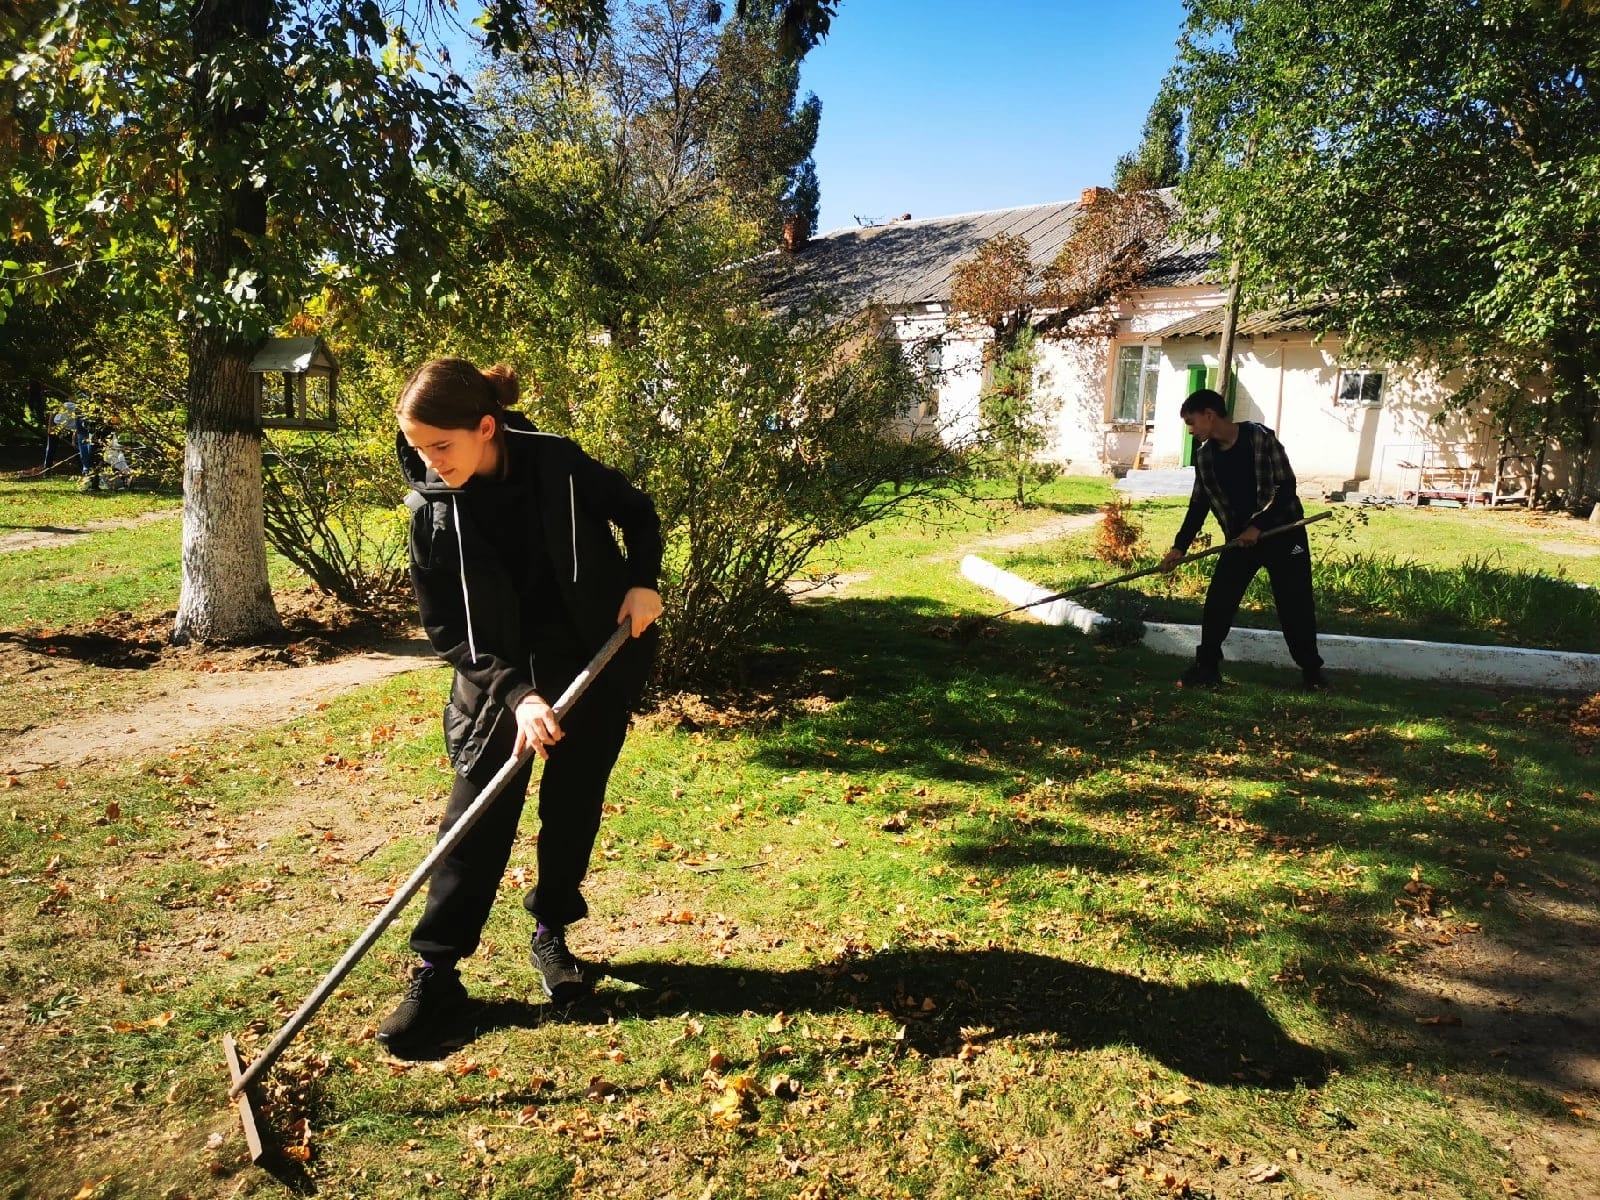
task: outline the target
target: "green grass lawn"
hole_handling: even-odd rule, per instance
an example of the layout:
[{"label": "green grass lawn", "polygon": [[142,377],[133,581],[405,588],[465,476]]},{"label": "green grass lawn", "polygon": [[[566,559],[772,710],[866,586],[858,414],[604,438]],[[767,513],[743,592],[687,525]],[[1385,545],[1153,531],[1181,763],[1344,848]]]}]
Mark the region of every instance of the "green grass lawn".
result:
[{"label": "green grass lawn", "polygon": [[594,1001],[563,1015],[538,1001],[517,892],[531,883],[532,817],[466,981],[485,1006],[472,1043],[434,1063],[389,1060],[371,1039],[407,965],[405,916],[346,981],[271,1074],[261,1110],[290,1156],[273,1176],[246,1166],[218,1039],[228,1031],[258,1050],[427,851],[449,779],[436,722],[449,677],[443,668],[354,691],[302,719],[116,766],[11,777],[0,841],[0,1194],[18,1196],[373,1196],[878,1197],[1431,1197],[1565,1200],[1600,1188],[1593,1096],[1547,1079],[1525,1045],[1479,1054],[1455,1036],[1496,1014],[1457,1005],[1463,1029],[1400,1005],[1412,970],[1441,944],[1566,935],[1600,888],[1600,834],[1589,729],[1574,700],[1360,678],[1330,697],[1292,692],[1289,673],[1242,665],[1220,693],[1175,691],[1173,661],[1018,620],[965,644],[948,636],[954,616],[994,607],[956,573],[959,556],[985,540],[1100,503],[1100,484],[1059,484],[1044,508],[1017,513],[998,503],[936,527],[908,519],[861,533],[823,565],[854,579],[843,593],[799,604],[733,696],[679,702],[638,723],[617,768],[575,948],[609,961]]},{"label": "green grass lawn", "polygon": [[56,476],[38,479],[0,479],[0,535],[17,531],[45,527],[63,528],[80,526],[93,521],[128,519],[149,512],[181,509],[182,497],[176,491],[122,490],[83,491],[77,476]]},{"label": "green grass lawn", "polygon": [[[181,556],[181,496],[141,492],[82,492],[74,480],[53,479],[41,481],[0,481],[0,534],[58,531],[69,535],[101,521],[119,526],[68,539],[64,545],[0,552],[0,630],[39,630],[91,624],[98,618],[123,611],[141,619],[177,609]],[[269,573],[275,587],[286,586],[296,574],[292,566],[269,549]]]},{"label": "green grass lawn", "polygon": [[[1333,518],[1311,526],[1319,627],[1331,633],[1600,652],[1600,534],[1585,522],[1508,510],[1372,509],[1332,506]],[[1123,572],[1095,559],[1093,531],[998,555],[996,563],[1054,591],[1096,582]],[[1156,621],[1197,623],[1213,563],[1204,559],[1166,575],[1153,575],[1126,585],[1139,599],[1106,602]],[[1173,539],[1183,515],[1183,501],[1167,500],[1142,503],[1132,513],[1143,533],[1133,570],[1153,565]],[[1248,590],[1237,623],[1245,627],[1276,627],[1276,617],[1267,576],[1262,572]],[[1202,533],[1217,537],[1213,520]],[[1328,507],[1310,505],[1312,515]]]}]

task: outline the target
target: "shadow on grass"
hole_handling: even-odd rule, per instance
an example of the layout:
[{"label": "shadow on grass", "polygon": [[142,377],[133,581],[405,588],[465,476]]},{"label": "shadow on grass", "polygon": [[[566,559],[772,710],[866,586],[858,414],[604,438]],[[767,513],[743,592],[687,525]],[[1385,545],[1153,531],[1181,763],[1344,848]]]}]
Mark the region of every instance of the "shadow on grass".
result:
[{"label": "shadow on grass", "polygon": [[[1396,988],[1387,948],[1405,921],[1482,921],[1486,932],[1506,934],[1530,918],[1509,897],[1541,895],[1595,905],[1600,834],[1587,744],[1574,733],[1567,701],[1525,693],[1342,674],[1334,694],[1298,694],[1293,672],[1238,664],[1220,692],[1189,693],[1173,687],[1181,663],[1137,648],[1109,650],[1070,630],[1006,620],[967,645],[944,635],[954,621],[949,609],[925,598],[861,599],[843,597],[809,605],[789,630],[778,655],[802,682],[820,667],[835,670],[844,683],[825,708],[795,715],[765,738],[757,759],[774,769],[905,777],[962,786],[962,795],[908,804],[904,792],[862,800],[927,820],[968,816],[946,858],[1015,874],[1074,866],[1106,876],[1129,871],[1173,880],[1189,860],[1152,850],[1165,839],[1288,864],[1232,897],[1215,896],[1193,917],[1121,904],[1112,915],[1148,943],[1182,952],[1223,953],[1238,936],[1271,938],[1263,963],[1303,975],[1308,1001],[1362,1012],[1373,1028],[1365,1053],[1389,1059],[1415,1053],[1417,1024],[1389,1000]],[[1443,1061],[1456,1055],[1447,1042],[1434,1040]],[[1253,933],[1270,905],[1269,929]]]},{"label": "shadow on grass", "polygon": [[[954,1055],[965,1041],[1040,1033],[1055,1035],[1059,1049],[1071,1051],[1118,1045],[1134,1045],[1192,1080],[1218,1085],[1284,1088],[1321,1085],[1336,1065],[1326,1053],[1291,1039],[1249,990],[1239,985],[1208,982],[1180,987],[1039,954],[1004,949],[891,951],[810,968],[767,970],[723,964],[671,964],[649,961],[607,964],[604,975],[633,986],[621,992],[605,988],[569,1011],[515,1002],[491,1002],[478,1015],[479,1033],[502,1027],[532,1027],[550,1020],[602,1021],[608,1018],[674,1016],[685,1011],[701,1014],[860,1012],[885,1015],[906,1024],[905,1042],[927,1056]],[[973,1027],[990,1032],[970,1036]]]}]

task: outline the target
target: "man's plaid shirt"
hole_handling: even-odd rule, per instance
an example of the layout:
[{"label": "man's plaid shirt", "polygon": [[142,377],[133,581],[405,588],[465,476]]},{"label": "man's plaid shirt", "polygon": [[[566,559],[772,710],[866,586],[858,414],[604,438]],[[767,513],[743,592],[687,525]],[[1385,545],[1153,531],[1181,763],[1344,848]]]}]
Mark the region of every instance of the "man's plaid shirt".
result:
[{"label": "man's plaid shirt", "polygon": [[1196,478],[1188,512],[1173,545],[1181,552],[1185,551],[1202,525],[1207,508],[1213,513],[1228,539],[1236,538],[1247,526],[1254,525],[1263,531],[1299,520],[1305,514],[1296,492],[1295,475],[1283,447],[1271,429],[1258,423],[1245,421],[1238,423],[1240,441],[1247,442],[1253,458],[1256,488],[1256,509],[1235,527],[1230,517],[1226,493],[1217,476],[1217,456],[1224,453],[1209,440],[1199,445],[1195,457]]}]

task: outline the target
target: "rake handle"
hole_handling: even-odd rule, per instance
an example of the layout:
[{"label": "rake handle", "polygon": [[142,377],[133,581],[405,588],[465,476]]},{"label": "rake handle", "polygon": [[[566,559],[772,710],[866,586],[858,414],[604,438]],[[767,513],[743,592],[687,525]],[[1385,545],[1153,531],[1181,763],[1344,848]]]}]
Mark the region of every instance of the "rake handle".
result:
[{"label": "rake handle", "polygon": [[[1109,579],[1062,591],[1018,606],[998,615],[1002,616],[1028,608],[1062,599],[1066,599],[1173,569],[1181,565],[1199,560],[1238,546],[1237,541],[1230,541],[1183,557],[1175,561],[1170,567],[1156,566],[1145,568]],[[1330,510],[1262,532],[1258,541],[1328,518],[1332,515]]]},{"label": "rake handle", "polygon": [[[229,1099],[236,1100],[248,1086],[268,1070],[302,1027],[311,1019],[332,992],[433,873],[441,859],[452,852],[516,773],[529,763],[537,750],[531,747],[509,758],[393,896],[364,932],[290,1018],[281,1027],[263,1051],[238,1076],[229,1091]],[[631,636],[631,622],[622,623],[552,706],[557,721],[564,717],[600,671]]]}]

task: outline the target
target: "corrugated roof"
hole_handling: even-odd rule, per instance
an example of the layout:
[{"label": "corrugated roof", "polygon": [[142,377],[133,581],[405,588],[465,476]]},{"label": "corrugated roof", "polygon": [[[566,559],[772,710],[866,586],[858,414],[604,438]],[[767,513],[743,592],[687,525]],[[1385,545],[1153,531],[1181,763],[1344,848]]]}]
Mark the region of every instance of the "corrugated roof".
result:
[{"label": "corrugated roof", "polygon": [[[843,229],[815,236],[793,253],[774,253],[763,266],[773,274],[766,296],[778,308],[796,308],[827,296],[846,312],[858,311],[873,304],[892,306],[948,301],[954,267],[1002,232],[1027,239],[1035,268],[1044,269],[1056,256],[1069,235],[1080,206],[1076,201],[1038,205],[918,220],[899,220],[876,226]],[[1206,283],[1215,256],[1211,248],[1170,242],[1159,249],[1147,286],[1174,287]]]},{"label": "corrugated roof", "polygon": [[[1235,328],[1235,335],[1246,337],[1310,329],[1321,307],[1313,305],[1298,305],[1240,317]],[[1151,337],[1165,340],[1186,337],[1207,337],[1220,335],[1226,308],[1218,307],[1176,322],[1155,332]]]}]

